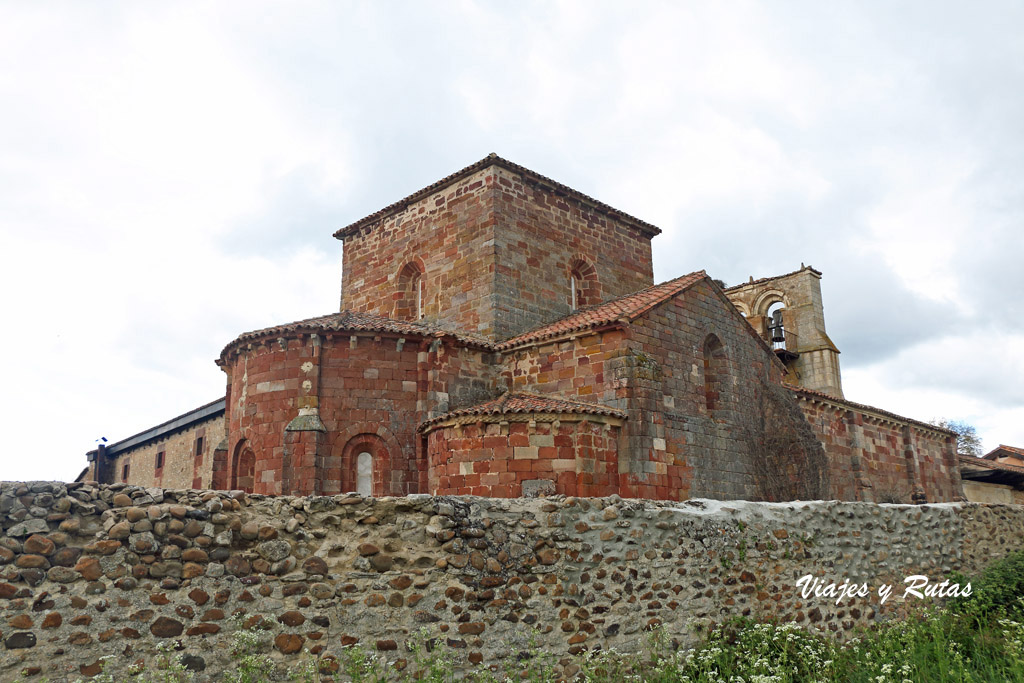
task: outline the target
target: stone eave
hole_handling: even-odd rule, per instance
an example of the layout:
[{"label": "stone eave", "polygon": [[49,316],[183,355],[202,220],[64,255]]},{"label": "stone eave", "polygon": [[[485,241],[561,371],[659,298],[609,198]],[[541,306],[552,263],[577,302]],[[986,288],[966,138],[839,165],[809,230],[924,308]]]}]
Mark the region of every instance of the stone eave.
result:
[{"label": "stone eave", "polygon": [[955,432],[917,420],[886,411],[882,409],[831,396],[820,392],[784,383],[783,387],[795,393],[799,399],[812,403],[828,404],[838,408],[860,412],[877,423],[885,423],[897,425],[911,426],[919,430],[955,437]]},{"label": "stone eave", "polygon": [[649,237],[653,237],[661,233],[660,229],[653,225],[623,212],[565,185],[492,153],[486,157],[444,178],[415,192],[404,198],[336,231],[333,236],[341,241],[363,229],[369,229],[413,204],[454,184],[473,174],[492,166],[496,166],[520,175],[527,181],[557,195],[569,197],[593,210],[610,216],[638,230]]},{"label": "stone eave", "polygon": [[609,428],[624,426],[626,418],[615,416],[590,413],[562,413],[538,412],[536,413],[510,413],[479,415],[464,415],[436,421],[427,421],[418,426],[418,431],[425,435],[438,429],[454,427],[458,429],[468,425],[486,424],[531,423],[535,422],[554,423],[568,422],[566,423],[587,422],[604,425]]},{"label": "stone eave", "polygon": [[624,317],[603,325],[575,330],[560,335],[528,341],[509,347],[502,348],[501,345],[497,345],[496,353],[510,356],[520,352],[551,345],[574,341],[578,339],[599,335],[612,330],[626,330],[630,325],[630,321]]},{"label": "stone eave", "polygon": [[724,292],[737,292],[748,287],[755,287],[763,284],[792,276],[807,271],[819,279],[822,277],[822,272],[810,266],[802,266],[799,270],[779,275],[753,279],[746,282],[724,288]]},{"label": "stone eave", "polygon": [[404,332],[387,330],[373,330],[340,328],[329,330],[316,327],[298,327],[287,331],[275,331],[262,334],[251,333],[237,339],[226,345],[215,362],[220,367],[224,367],[229,357],[236,357],[242,353],[262,346],[271,346],[283,342],[315,336],[323,340],[333,340],[340,337],[345,338],[355,337],[377,339],[414,339],[421,342],[433,342],[438,341],[490,353],[494,352],[493,345],[482,341],[478,341],[453,333],[425,330],[421,332],[413,331]]}]

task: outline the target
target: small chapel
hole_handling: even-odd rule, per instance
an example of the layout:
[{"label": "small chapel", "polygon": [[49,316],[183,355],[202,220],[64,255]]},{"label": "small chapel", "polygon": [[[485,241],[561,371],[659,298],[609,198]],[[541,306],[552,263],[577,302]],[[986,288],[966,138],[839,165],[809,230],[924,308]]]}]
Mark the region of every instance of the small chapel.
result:
[{"label": "small chapel", "polygon": [[953,432],[843,398],[838,349],[826,335],[819,272],[811,267],[726,288],[701,270],[655,284],[650,246],[660,229],[522,166],[493,154],[333,233],[344,244],[340,311],[242,334],[225,346],[216,362],[226,376],[225,396],[134,436],[90,452],[84,478],[151,486],[236,489],[259,494],[402,496],[415,493],[512,497],[560,494],[682,500],[693,497],[758,500],[830,499],[917,503],[955,500],[963,496]]}]

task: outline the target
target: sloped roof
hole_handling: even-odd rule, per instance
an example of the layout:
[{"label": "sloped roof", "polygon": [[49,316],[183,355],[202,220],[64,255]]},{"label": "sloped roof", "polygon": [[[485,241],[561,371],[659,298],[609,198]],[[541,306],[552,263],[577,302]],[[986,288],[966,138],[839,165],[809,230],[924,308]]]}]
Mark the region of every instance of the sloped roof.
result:
[{"label": "sloped roof", "polygon": [[[1016,456],[1023,460],[1024,460],[1024,448],[1019,448],[1001,444],[999,446],[983,456],[984,459],[991,460],[1001,457],[1011,457]],[[999,455],[1001,451],[1006,455]]]},{"label": "sloped roof", "polygon": [[701,270],[604,303],[580,309],[552,323],[539,327],[498,344],[496,348],[502,351],[551,338],[620,321],[630,322],[665,301],[682,292],[707,277],[706,271]]},{"label": "sloped roof", "polygon": [[[177,431],[188,428],[196,424],[223,414],[225,410],[226,400],[224,396],[134,435],[106,446],[105,452],[108,457],[112,457],[122,452],[133,449]],[[88,453],[96,453],[98,449],[94,449]]]},{"label": "sloped roof", "polygon": [[627,214],[554,180],[491,153],[486,157],[442,179],[335,232],[333,236],[340,240],[355,233],[361,228],[381,220],[402,210],[411,204],[439,191],[443,188],[490,166],[499,166],[530,179],[555,191],[566,195],[589,206],[595,210],[612,216],[638,229],[642,232],[652,237],[661,233],[660,228]]},{"label": "sloped roof", "polygon": [[999,463],[979,457],[960,454],[958,458],[960,475],[962,480],[1011,486],[1019,490],[1024,484],[1024,467]]},{"label": "sloped roof", "polygon": [[990,470],[1004,471],[1024,475],[1024,466],[1020,466],[1003,463],[997,463],[987,459],[970,455],[958,454],[958,460],[961,466],[975,467]]},{"label": "sloped roof", "polygon": [[406,335],[415,335],[429,337],[449,337],[469,345],[489,349],[493,346],[488,340],[471,335],[451,331],[439,325],[420,321],[402,321],[370,313],[347,311],[340,312],[275,326],[242,334],[224,348],[221,353],[221,357],[235,345],[264,338],[299,333],[339,332],[344,331],[388,332]]},{"label": "sloped roof", "polygon": [[514,414],[547,413],[562,414],[584,414],[610,416],[625,419],[628,414],[624,411],[599,404],[585,402],[559,396],[539,394],[528,392],[508,392],[497,398],[477,405],[452,411],[426,421],[418,428],[422,430],[434,424],[459,417],[470,416],[488,416]]}]

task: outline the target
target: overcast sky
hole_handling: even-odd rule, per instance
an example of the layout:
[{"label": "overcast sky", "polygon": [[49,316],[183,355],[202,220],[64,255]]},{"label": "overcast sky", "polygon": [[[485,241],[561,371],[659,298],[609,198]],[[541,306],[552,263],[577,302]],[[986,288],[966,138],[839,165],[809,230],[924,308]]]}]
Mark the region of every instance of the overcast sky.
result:
[{"label": "overcast sky", "polygon": [[5,322],[1,336],[3,433],[0,479],[74,479],[97,438],[121,439],[223,395],[226,376],[213,364],[222,347],[243,332],[337,310],[342,248],[331,232],[493,152],[663,228],[654,244],[656,281],[703,268],[729,284],[798,269],[802,261],[822,271],[828,333],[840,349],[845,396],[917,419],[946,417],[976,424],[987,451],[1002,442],[1024,447],[1024,8],[1020,2],[367,2],[245,2],[0,2],[0,282]]}]

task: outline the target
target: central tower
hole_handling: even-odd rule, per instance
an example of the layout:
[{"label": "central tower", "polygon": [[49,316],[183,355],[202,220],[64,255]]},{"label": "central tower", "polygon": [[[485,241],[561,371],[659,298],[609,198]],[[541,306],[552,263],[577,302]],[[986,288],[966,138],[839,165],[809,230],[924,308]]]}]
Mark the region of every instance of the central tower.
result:
[{"label": "central tower", "polygon": [[650,240],[660,229],[493,154],[480,161],[334,233],[344,244],[341,310],[372,313],[402,320],[419,320],[498,342],[564,316],[578,308],[624,296],[653,284]]}]

